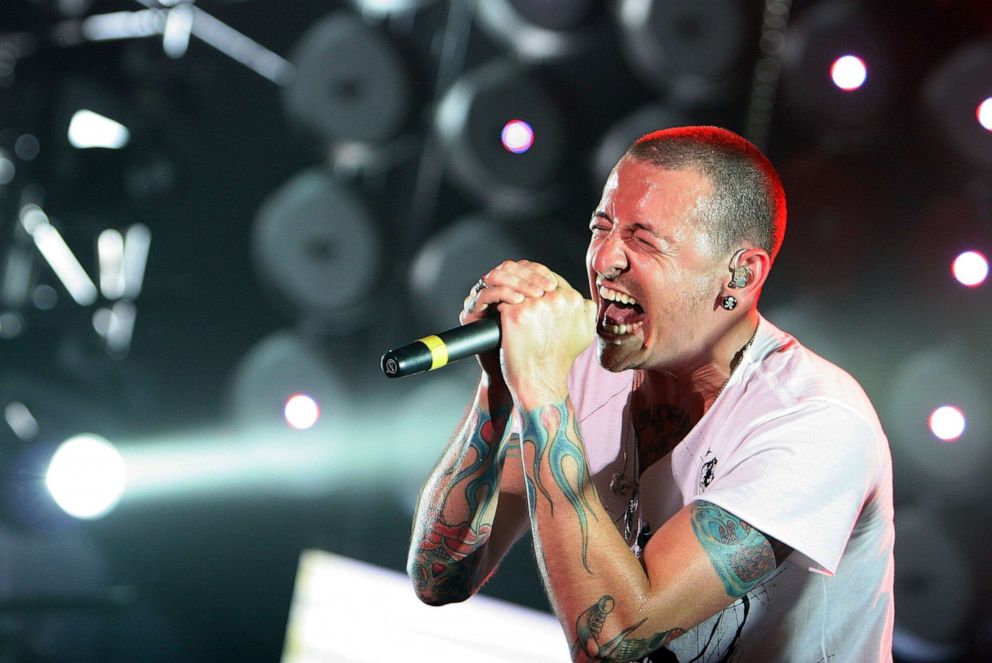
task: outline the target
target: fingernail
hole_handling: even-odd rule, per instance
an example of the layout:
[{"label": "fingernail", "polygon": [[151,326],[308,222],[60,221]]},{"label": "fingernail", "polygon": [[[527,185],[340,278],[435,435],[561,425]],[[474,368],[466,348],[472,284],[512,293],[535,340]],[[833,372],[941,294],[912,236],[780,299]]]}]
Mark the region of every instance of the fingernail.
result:
[{"label": "fingernail", "polygon": [[515,293],[514,299],[516,303],[521,303],[525,300],[525,296],[523,294],[519,293]]},{"label": "fingernail", "polygon": [[557,286],[557,280],[550,278],[546,278],[545,280],[548,285],[549,289],[555,289]]}]

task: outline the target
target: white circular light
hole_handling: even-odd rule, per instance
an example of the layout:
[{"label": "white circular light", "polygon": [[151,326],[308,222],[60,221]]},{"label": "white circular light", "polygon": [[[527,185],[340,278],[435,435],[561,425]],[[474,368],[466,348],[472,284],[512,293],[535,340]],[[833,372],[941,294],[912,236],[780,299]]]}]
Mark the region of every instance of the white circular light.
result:
[{"label": "white circular light", "polygon": [[295,394],[287,399],[284,409],[284,415],[287,422],[290,426],[298,430],[305,430],[310,428],[315,425],[320,415],[319,405],[309,396],[305,394]]},{"label": "white circular light", "polygon": [[533,129],[530,124],[523,120],[515,119],[507,122],[501,130],[501,142],[506,150],[515,154],[521,154],[526,152],[533,146],[535,138]]},{"label": "white circular light", "polygon": [[966,427],[966,419],[964,413],[957,407],[950,405],[945,405],[938,408],[931,413],[929,420],[929,426],[932,433],[939,439],[948,442],[956,441],[963,433]]},{"label": "white circular light", "polygon": [[983,128],[991,132],[992,132],[992,97],[987,98],[977,107],[976,114],[978,121]]},{"label": "white circular light", "polygon": [[126,470],[124,461],[117,449],[107,440],[97,435],[85,434],[72,437],[59,446],[50,463],[45,478],[46,486],[58,505],[68,514],[81,519],[94,519],[106,515],[117,505],[123,493],[126,482]]},{"label": "white circular light", "polygon": [[952,272],[955,278],[963,285],[970,287],[976,287],[985,282],[989,272],[989,266],[987,258],[981,253],[977,251],[966,251],[957,256],[952,265]]},{"label": "white circular light", "polygon": [[865,83],[867,76],[867,69],[864,61],[860,58],[853,55],[846,55],[835,60],[831,67],[830,74],[835,85],[842,90],[847,91],[852,91],[858,89]]}]

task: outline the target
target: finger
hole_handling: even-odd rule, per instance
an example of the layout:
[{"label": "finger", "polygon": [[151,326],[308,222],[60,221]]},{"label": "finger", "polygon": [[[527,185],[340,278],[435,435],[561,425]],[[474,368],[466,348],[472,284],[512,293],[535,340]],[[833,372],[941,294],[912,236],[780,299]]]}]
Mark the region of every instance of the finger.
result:
[{"label": "finger", "polygon": [[553,289],[552,285],[546,277],[530,267],[516,263],[504,264],[487,273],[484,279],[487,285],[487,290],[495,290],[502,287],[516,291],[530,297],[540,297],[546,292]]},{"label": "finger", "polygon": [[549,268],[543,264],[526,260],[521,260],[520,263],[530,269],[532,273],[531,279],[536,277],[545,290],[552,290],[556,288],[558,284],[558,276]]},{"label": "finger", "polygon": [[463,313],[470,315],[483,313],[489,306],[502,303],[506,303],[517,304],[523,302],[527,297],[523,294],[510,288],[504,287],[486,287],[484,289],[470,293],[465,299],[463,303]]}]

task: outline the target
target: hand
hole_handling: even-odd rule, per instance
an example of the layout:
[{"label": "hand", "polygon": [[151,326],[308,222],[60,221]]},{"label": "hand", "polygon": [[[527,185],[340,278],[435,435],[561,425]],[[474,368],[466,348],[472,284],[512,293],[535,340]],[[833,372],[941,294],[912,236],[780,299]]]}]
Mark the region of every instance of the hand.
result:
[{"label": "hand", "polygon": [[[544,265],[526,260],[514,261],[507,260],[485,274],[482,279],[485,286],[481,288],[473,287],[466,299],[458,321],[463,325],[476,321],[492,313],[494,308],[500,312],[504,305],[523,303],[527,298],[538,298],[558,287],[558,277]],[[498,351],[478,355],[479,364],[490,378],[502,381]]]},{"label": "hand", "polygon": [[555,275],[559,287],[538,298],[528,298],[518,303],[500,304],[502,332],[501,351],[502,373],[515,402],[523,412],[549,403],[563,401],[567,395],[567,378],[575,359],[592,343],[595,333],[597,307],[569,285],[562,277]]}]

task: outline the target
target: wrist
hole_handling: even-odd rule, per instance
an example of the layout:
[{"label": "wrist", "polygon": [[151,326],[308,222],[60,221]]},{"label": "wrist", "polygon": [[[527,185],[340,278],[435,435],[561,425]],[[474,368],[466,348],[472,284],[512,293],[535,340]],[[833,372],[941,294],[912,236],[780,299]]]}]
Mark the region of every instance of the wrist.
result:
[{"label": "wrist", "polygon": [[508,415],[513,406],[513,399],[510,391],[502,377],[493,378],[483,371],[477,390],[477,407],[495,418]]},{"label": "wrist", "polygon": [[567,384],[537,384],[532,383],[513,391],[513,401],[521,412],[531,412],[550,405],[559,405],[565,403],[569,396]]}]

